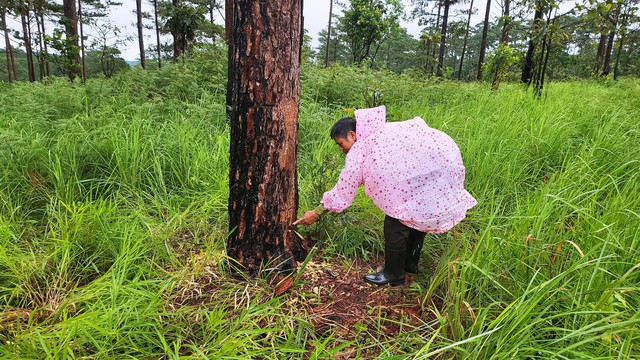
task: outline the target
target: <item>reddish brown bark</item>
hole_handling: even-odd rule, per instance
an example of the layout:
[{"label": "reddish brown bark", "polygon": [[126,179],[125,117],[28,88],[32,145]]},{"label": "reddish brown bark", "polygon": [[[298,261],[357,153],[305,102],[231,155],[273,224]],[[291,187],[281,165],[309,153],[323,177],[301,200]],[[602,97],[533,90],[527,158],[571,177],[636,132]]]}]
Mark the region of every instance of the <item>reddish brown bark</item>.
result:
[{"label": "reddish brown bark", "polygon": [[295,220],[298,200],[297,191],[296,160],[300,82],[300,42],[302,27],[301,0],[266,1],[234,0],[231,19],[227,19],[229,37],[229,72],[227,102],[230,125],[230,192],[228,205],[230,234],[227,244],[228,255],[241,263],[248,272],[255,273],[266,263],[284,270],[296,268],[295,260],[300,260],[305,254],[290,224]]}]

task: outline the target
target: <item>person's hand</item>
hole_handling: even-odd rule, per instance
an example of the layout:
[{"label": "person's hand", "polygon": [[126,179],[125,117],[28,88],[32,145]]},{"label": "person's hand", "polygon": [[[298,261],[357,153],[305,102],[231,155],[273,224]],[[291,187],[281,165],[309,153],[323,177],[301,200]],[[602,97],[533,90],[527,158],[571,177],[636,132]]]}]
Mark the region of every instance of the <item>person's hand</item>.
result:
[{"label": "person's hand", "polygon": [[310,225],[314,223],[319,217],[319,216],[315,211],[311,210],[307,211],[306,211],[302,217],[294,222],[292,225]]}]

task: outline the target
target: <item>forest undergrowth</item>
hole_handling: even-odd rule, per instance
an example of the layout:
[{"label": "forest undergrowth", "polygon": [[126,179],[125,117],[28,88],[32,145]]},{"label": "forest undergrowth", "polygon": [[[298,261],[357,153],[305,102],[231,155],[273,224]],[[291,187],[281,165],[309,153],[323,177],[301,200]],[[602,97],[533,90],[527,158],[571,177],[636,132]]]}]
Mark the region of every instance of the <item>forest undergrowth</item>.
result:
[{"label": "forest undergrowth", "polygon": [[[389,122],[418,117],[453,137],[461,149],[467,170],[466,187],[479,202],[457,229],[443,237],[428,237],[424,259],[435,246],[445,251],[432,276],[422,275],[401,289],[402,299],[414,301],[418,310],[390,320],[377,306],[366,308],[369,321],[348,323],[349,332],[330,327],[319,331],[308,304],[322,302],[323,284],[310,286],[318,264],[325,263],[334,274],[377,265],[382,247],[382,213],[361,193],[348,211],[323,217],[316,225],[298,231],[315,242],[314,257],[290,290],[277,296],[269,268],[255,278],[228,276],[225,253],[229,134],[225,116],[225,70],[219,61],[196,61],[147,72],[137,68],[109,79],[92,79],[85,85],[58,79],[37,83],[0,84],[0,357],[5,358],[273,358],[306,358],[605,359],[639,358],[640,266],[640,80],[552,82],[539,100],[519,84],[503,84],[499,91],[489,91],[489,84],[428,81],[412,75],[337,66],[325,70],[307,64],[303,70],[298,159],[300,211],[314,207],[336,179],[345,159],[327,134],[334,121],[376,101],[386,105]],[[354,278],[353,283],[372,294],[381,291]],[[423,274],[433,267],[425,261],[421,266]]]}]

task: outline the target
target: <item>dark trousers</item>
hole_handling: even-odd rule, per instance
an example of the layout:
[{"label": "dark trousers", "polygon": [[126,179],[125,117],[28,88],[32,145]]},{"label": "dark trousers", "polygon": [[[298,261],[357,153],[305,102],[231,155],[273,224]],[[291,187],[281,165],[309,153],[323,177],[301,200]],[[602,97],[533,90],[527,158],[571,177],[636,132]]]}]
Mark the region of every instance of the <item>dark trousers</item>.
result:
[{"label": "dark trousers", "polygon": [[423,242],[426,234],[425,233],[411,228],[403,224],[399,220],[385,215],[384,224],[385,250],[385,269],[392,271],[414,267],[417,268],[418,261]]}]

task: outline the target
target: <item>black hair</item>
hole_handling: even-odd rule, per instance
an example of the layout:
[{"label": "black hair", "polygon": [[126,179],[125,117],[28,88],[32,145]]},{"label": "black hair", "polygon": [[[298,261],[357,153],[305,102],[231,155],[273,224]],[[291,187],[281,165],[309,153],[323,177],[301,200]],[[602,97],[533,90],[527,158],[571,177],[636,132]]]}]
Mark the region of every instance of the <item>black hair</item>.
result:
[{"label": "black hair", "polygon": [[344,117],[337,121],[332,127],[330,132],[330,136],[332,139],[343,138],[347,138],[347,134],[351,131],[356,131],[356,119],[349,117]]}]

